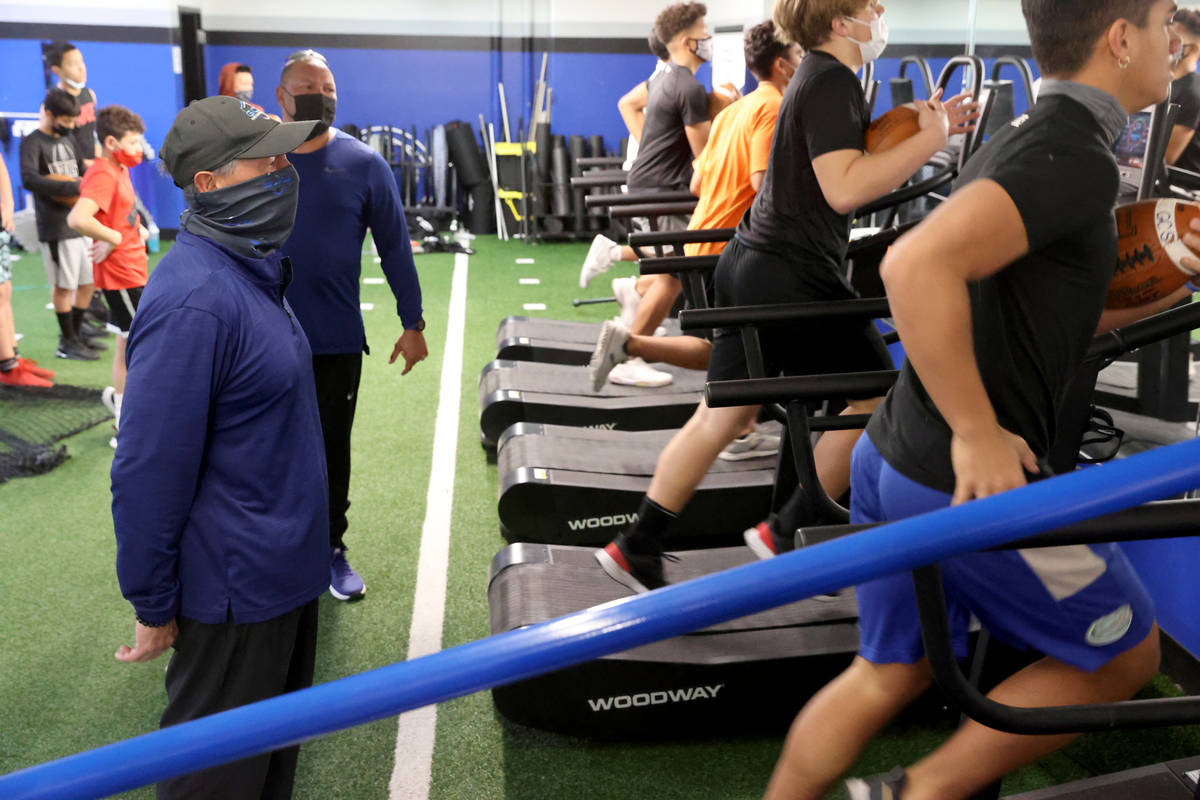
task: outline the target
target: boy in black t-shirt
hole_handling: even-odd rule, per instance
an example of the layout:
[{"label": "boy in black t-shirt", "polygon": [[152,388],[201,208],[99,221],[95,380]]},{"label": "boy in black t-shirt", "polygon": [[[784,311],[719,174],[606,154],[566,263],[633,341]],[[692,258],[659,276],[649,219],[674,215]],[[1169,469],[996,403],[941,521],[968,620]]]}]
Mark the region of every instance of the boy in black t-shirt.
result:
[{"label": "boy in black t-shirt", "polygon": [[1180,9],[1175,16],[1174,29],[1183,42],[1179,53],[1180,59],[1172,73],[1174,80],[1171,89],[1171,101],[1180,105],[1166,152],[1166,163],[1195,172],[1200,172],[1200,141],[1195,137],[1200,125],[1200,76],[1196,72],[1200,57],[1200,11],[1192,9]]},{"label": "boy in black t-shirt", "polygon": [[[893,314],[910,360],[853,452],[851,522],[896,520],[1019,487],[1036,474],[1054,439],[1058,403],[1097,332],[1124,325],[1180,301],[1187,289],[1146,307],[1115,312],[1102,310],[1117,260],[1114,205],[1120,180],[1111,149],[1130,112],[1167,98],[1171,54],[1180,46],[1170,29],[1173,0],[1022,0],[1035,56],[1046,78],[1035,109],[992,137],[966,167],[956,192],[921,225],[894,245],[881,267]],[[999,685],[989,697],[1020,708],[1126,700],[1156,672],[1159,636],[1150,599],[1116,544],[968,554],[940,562],[955,645],[964,656],[967,627],[972,614],[995,636],[1047,656]],[[860,630],[859,655],[848,669],[809,701],[793,725],[766,796],[770,798],[819,798],[853,762],[870,737],[932,683],[924,653],[911,576],[906,573],[865,583],[857,589]],[[964,799],[1021,765],[1063,747],[1071,735],[1023,736],[1001,733],[970,720],[937,750],[907,770],[847,783],[851,798]]]},{"label": "boy in black t-shirt", "polygon": [[73,135],[79,157],[83,160],[85,170],[102,152],[96,137],[95,123],[96,119],[97,99],[93,91],[86,86],[87,70],[81,51],[74,45],[68,42],[56,42],[46,55],[51,71],[59,80],[57,87],[71,94],[79,105],[79,114]]},{"label": "boy in black t-shirt", "polygon": [[[629,192],[688,190],[692,175],[692,162],[706,146],[711,126],[708,94],[695,77],[696,70],[712,58],[712,38],[705,21],[706,7],[703,3],[688,2],[673,4],[661,12],[655,22],[654,35],[666,48],[670,58],[649,80],[636,157],[627,179]],[[580,271],[580,285],[583,289],[597,274],[607,271],[614,262],[637,260],[633,250],[619,245],[607,237],[596,236]],[[687,218],[664,217],[659,219],[659,229],[683,231],[687,225]]]},{"label": "boy in black t-shirt", "polygon": [[[955,124],[938,98],[918,102],[922,132],[886,152],[866,156],[862,146],[870,115],[855,71],[881,53],[886,40],[882,5],[872,0],[808,0],[776,4],[776,28],[808,53],[784,93],[763,185],[733,239],[721,254],[714,276],[716,307],[826,301],[855,297],[843,274],[852,211],[900,186],[944,146],[949,133],[967,130],[971,109],[955,97]],[[758,407],[710,408],[703,401],[692,418],[664,449],[635,522],[595,556],[612,579],[638,592],[663,585],[661,540],[719,454],[754,421]],[[879,370],[891,365],[878,333],[871,326],[822,323],[764,328],[761,342],[767,376]],[[826,433],[816,447],[822,485],[836,498],[847,488],[849,455],[859,431]],[[773,535],[767,523],[747,531],[747,540],[760,556],[770,556],[808,510],[807,494],[802,487],[785,506]],[[736,331],[715,331],[708,380],[749,378],[741,337]],[[864,406],[855,402],[850,409],[861,414]]]}]

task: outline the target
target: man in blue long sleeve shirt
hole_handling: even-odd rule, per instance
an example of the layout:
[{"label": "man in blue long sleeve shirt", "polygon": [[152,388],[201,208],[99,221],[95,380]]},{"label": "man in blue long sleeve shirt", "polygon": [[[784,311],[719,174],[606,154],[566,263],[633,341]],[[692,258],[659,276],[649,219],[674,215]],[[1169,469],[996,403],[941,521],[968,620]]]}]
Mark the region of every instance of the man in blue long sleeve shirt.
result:
[{"label": "man in blue long sleeve shirt", "polygon": [[283,249],[292,261],[295,277],[286,295],[309,338],[329,476],[330,593],[339,600],[356,600],[365,594],[365,583],[346,561],[344,535],[348,527],[351,434],[364,352],[368,352],[359,302],[362,249],[367,228],[371,230],[404,330],[395,344],[389,363],[404,355],[404,374],[426,357],[420,288],[399,193],[390,167],[380,155],[349,135],[330,127],[336,112],[336,84],[325,58],[307,49],[291,56],[284,65],[276,95],[284,120],[317,120],[313,137],[290,155],[303,183],[295,229]]},{"label": "man in blue long sleeve shirt", "polygon": [[[178,240],[147,283],[127,344],[129,390],[122,413],[122,433],[111,471],[119,582],[137,617],[134,648],[122,644],[115,657],[126,662],[149,661],[174,645],[166,676],[168,700],[163,727],[312,685],[318,600],[328,580],[326,480],[309,345],[283,296],[292,269],[279,249],[294,224],[299,179],[284,154],[306,140],[313,123],[282,125],[255,108],[226,96],[196,101],[180,113],[162,146],[162,158],[188,201]],[[160,783],[158,798],[210,796],[249,798],[290,796],[298,749],[291,748]]]}]

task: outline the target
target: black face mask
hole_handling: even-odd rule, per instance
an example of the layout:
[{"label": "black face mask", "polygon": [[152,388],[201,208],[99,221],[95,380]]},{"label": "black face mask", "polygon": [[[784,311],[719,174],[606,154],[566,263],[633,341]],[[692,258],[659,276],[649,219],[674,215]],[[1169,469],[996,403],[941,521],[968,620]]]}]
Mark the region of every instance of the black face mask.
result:
[{"label": "black face mask", "polygon": [[299,177],[294,167],[290,166],[234,185],[207,192],[199,192],[193,184],[185,188],[184,195],[188,207],[181,217],[181,226],[187,231],[222,244],[243,255],[253,258],[262,258],[281,247],[291,234],[298,206]]},{"label": "black face mask", "polygon": [[54,125],[52,128],[53,133],[58,136],[67,136],[73,133],[75,129],[60,125]]},{"label": "black face mask", "polygon": [[325,133],[333,123],[336,113],[337,100],[322,93],[304,94],[292,95],[295,107],[295,112],[292,116],[295,121],[304,121],[317,120],[318,124],[306,140],[311,140]]}]

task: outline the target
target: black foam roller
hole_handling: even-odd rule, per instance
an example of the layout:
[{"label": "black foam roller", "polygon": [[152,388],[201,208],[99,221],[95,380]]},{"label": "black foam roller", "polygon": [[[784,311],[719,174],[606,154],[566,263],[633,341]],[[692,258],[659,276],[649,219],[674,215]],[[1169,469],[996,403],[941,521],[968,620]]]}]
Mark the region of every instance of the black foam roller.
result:
[{"label": "black foam roller", "polygon": [[535,188],[536,214],[540,216],[549,215],[551,207],[551,196],[552,170],[551,166],[552,154],[552,143],[550,131],[550,126],[544,123],[538,123],[535,132],[535,140],[537,151],[535,162],[536,171],[535,180]]},{"label": "black foam roller", "polygon": [[571,212],[570,207],[570,188],[569,184],[570,170],[568,153],[561,141],[561,137],[556,137],[557,141],[552,152],[552,179],[553,183],[552,204],[552,213],[557,216],[569,216]]},{"label": "black foam roller", "polygon": [[466,220],[465,221],[467,229],[474,234],[491,234],[497,231],[494,194],[490,182],[478,184],[468,192]]},{"label": "black foam roller", "polygon": [[468,122],[454,121],[445,125],[447,145],[450,159],[455,165],[458,177],[463,186],[469,189],[484,183],[490,183],[490,173],[482,150],[476,138],[474,129]]},{"label": "black foam roller", "polygon": [[588,142],[590,157],[596,158],[605,156],[603,137],[599,135],[593,135],[588,137]]}]

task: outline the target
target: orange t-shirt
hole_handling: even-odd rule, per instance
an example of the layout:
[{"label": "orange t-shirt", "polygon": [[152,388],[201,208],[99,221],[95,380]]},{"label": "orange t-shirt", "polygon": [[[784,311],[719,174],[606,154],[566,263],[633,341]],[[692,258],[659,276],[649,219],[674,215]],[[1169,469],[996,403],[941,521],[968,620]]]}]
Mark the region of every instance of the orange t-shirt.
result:
[{"label": "orange t-shirt", "polygon": [[[701,175],[700,199],[691,217],[689,230],[697,230],[736,227],[754,199],[756,193],[749,180],[753,173],[766,170],[782,97],[781,92],[771,84],[762,82],[756,90],[723,110],[714,121],[707,145],[694,162],[694,170]],[[686,244],[686,255],[717,255],[723,250],[724,242]]]},{"label": "orange t-shirt", "polygon": [[138,232],[137,214],[134,210],[134,192],[127,168],[102,157],[96,159],[86,171],[80,186],[80,196],[93,200],[99,208],[95,218],[102,224],[121,233],[121,242],[104,261],[94,264],[93,269],[95,286],[102,289],[117,290],[144,286],[148,278],[146,249]]}]

